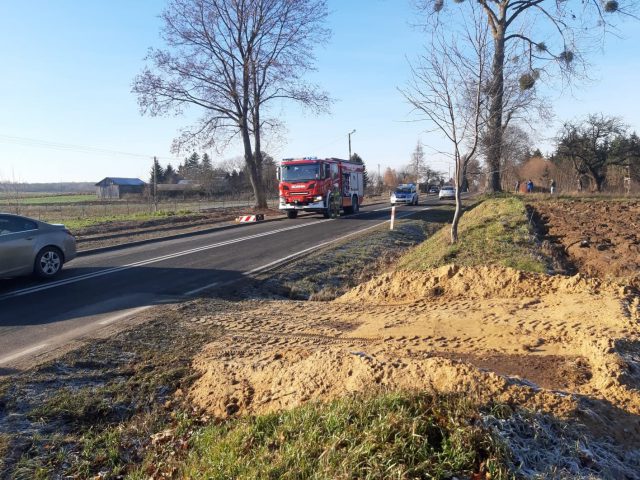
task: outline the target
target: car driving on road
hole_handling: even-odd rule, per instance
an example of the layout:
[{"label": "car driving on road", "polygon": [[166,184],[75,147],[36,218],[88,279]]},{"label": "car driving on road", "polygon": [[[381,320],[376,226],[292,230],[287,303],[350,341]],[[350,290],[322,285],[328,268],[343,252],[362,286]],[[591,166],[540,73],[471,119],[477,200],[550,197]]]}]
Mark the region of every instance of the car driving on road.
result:
[{"label": "car driving on road", "polygon": [[63,225],[51,224],[26,217],[10,214],[0,213],[0,278],[20,276],[34,274],[42,278],[51,278],[58,274],[62,268],[63,264],[76,257],[76,242],[74,236]]},{"label": "car driving on road", "polygon": [[446,199],[455,199],[455,190],[453,186],[451,186],[445,185],[440,188],[439,195],[439,200]]},{"label": "car driving on road", "polygon": [[403,203],[409,205],[418,205],[419,201],[418,193],[415,184],[400,184],[396,189],[391,195],[390,199],[391,205]]}]

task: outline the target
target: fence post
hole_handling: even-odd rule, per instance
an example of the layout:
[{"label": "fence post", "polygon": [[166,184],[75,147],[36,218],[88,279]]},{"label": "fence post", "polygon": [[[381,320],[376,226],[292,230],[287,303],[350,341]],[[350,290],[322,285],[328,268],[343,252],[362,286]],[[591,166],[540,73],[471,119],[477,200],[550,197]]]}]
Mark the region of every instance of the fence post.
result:
[{"label": "fence post", "polygon": [[392,230],[394,229],[395,213],[395,204],[391,209],[391,215],[390,226],[390,230]]}]

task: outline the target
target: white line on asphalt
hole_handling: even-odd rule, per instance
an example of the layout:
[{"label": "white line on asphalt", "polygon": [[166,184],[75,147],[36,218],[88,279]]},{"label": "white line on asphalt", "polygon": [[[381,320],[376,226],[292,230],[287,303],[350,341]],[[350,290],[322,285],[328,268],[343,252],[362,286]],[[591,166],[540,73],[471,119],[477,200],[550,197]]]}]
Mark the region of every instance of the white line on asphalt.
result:
[{"label": "white line on asphalt", "polygon": [[[45,285],[31,287],[19,290],[0,296],[0,301],[33,293],[94,278],[116,273],[130,269],[155,263],[199,252],[258,238],[296,229],[303,228],[334,220],[335,219],[325,219],[317,222],[301,224],[243,237],[216,243],[137,262],[118,267],[114,267],[61,280],[52,282]],[[338,239],[315,246],[271,263],[276,264],[286,261],[289,257],[293,257],[331,243],[365,231],[388,222],[388,220],[368,228],[351,233]],[[408,212],[400,218],[410,215],[416,210]],[[197,289],[196,293],[207,288]],[[417,211],[427,210],[426,208]]]},{"label": "white line on asphalt", "polygon": [[329,221],[333,221],[333,219],[327,219],[316,222],[297,225],[252,235],[195,248],[162,256],[133,263],[118,267],[114,267],[61,280],[52,282],[45,285],[31,287],[19,290],[0,296],[0,301],[5,299],[12,298],[53,288],[119,272],[133,268],[147,265],[199,252],[258,238],[296,229],[308,227]]},{"label": "white line on asphalt", "polygon": [[151,308],[153,305],[144,306],[132,309],[98,322],[96,323],[99,325],[107,325],[115,322],[122,319],[129,317],[146,310]]},{"label": "white line on asphalt", "polygon": [[219,285],[221,283],[219,282],[213,282],[213,283],[203,286],[187,292],[186,291],[185,296],[191,296],[201,292]]},{"label": "white line on asphalt", "polygon": [[46,343],[41,344],[31,347],[25,349],[7,356],[0,358],[0,365],[5,364],[20,357],[27,355],[34,352],[42,349],[49,345]]},{"label": "white line on asphalt", "polygon": [[[337,242],[344,240],[352,236],[357,235],[381,226],[391,220],[387,220],[372,226],[352,232],[343,236],[318,244],[281,258],[259,267],[240,274],[245,277],[266,271],[290,260],[294,259],[307,253]],[[185,293],[185,296],[192,296],[203,291],[216,287],[223,287],[235,283],[239,279],[235,279],[224,282],[214,282],[208,285],[203,286]],[[398,216],[398,219],[406,217],[417,212],[415,211],[410,211]],[[430,210],[428,207],[416,211],[420,211]]]}]

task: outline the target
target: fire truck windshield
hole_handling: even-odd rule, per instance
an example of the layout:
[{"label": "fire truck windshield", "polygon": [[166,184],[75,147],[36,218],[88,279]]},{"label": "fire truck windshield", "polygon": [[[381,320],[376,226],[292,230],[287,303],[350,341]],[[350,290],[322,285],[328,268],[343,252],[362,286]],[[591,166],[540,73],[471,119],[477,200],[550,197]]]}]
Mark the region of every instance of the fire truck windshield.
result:
[{"label": "fire truck windshield", "polygon": [[305,164],[285,165],[282,166],[282,180],[287,182],[304,181],[319,179],[320,178],[319,165],[316,163],[303,163]]}]

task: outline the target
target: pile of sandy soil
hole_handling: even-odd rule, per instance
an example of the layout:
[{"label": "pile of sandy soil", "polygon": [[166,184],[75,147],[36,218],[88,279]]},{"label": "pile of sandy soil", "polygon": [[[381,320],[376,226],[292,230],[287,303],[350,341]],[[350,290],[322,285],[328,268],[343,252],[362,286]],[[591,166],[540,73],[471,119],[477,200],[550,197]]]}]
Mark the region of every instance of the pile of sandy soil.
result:
[{"label": "pile of sandy soil", "polygon": [[577,277],[551,277],[496,267],[463,268],[448,266],[424,274],[397,272],[378,277],[331,303],[264,301],[248,302],[241,311],[213,313],[193,318],[194,325],[219,328],[224,333],[198,356],[194,366],[203,374],[188,394],[193,402],[218,418],[245,413],[264,413],[294,407],[310,400],[330,400],[354,392],[372,392],[378,390],[416,389],[438,392],[465,392],[478,399],[519,405],[561,417],[577,412],[584,398],[596,402],[588,404],[598,430],[613,435],[625,430],[640,443],[640,394],[640,338],[638,334],[638,306],[620,285]]},{"label": "pile of sandy soil", "polygon": [[570,277],[533,274],[499,266],[461,267],[454,265],[447,265],[427,272],[397,271],[386,273],[367,283],[358,286],[337,301],[345,303],[396,304],[435,300],[439,298],[447,300],[461,298],[472,300],[486,299],[498,297],[526,299],[555,294],[591,293],[595,294],[607,292],[615,296],[627,294],[631,289],[621,284],[601,281],[597,279],[585,277],[580,274]]},{"label": "pile of sandy soil", "polygon": [[577,269],[584,274],[604,278],[628,278],[640,287],[640,201],[634,200],[608,201],[584,200],[536,201],[532,206],[544,221],[550,240],[560,243]]}]

